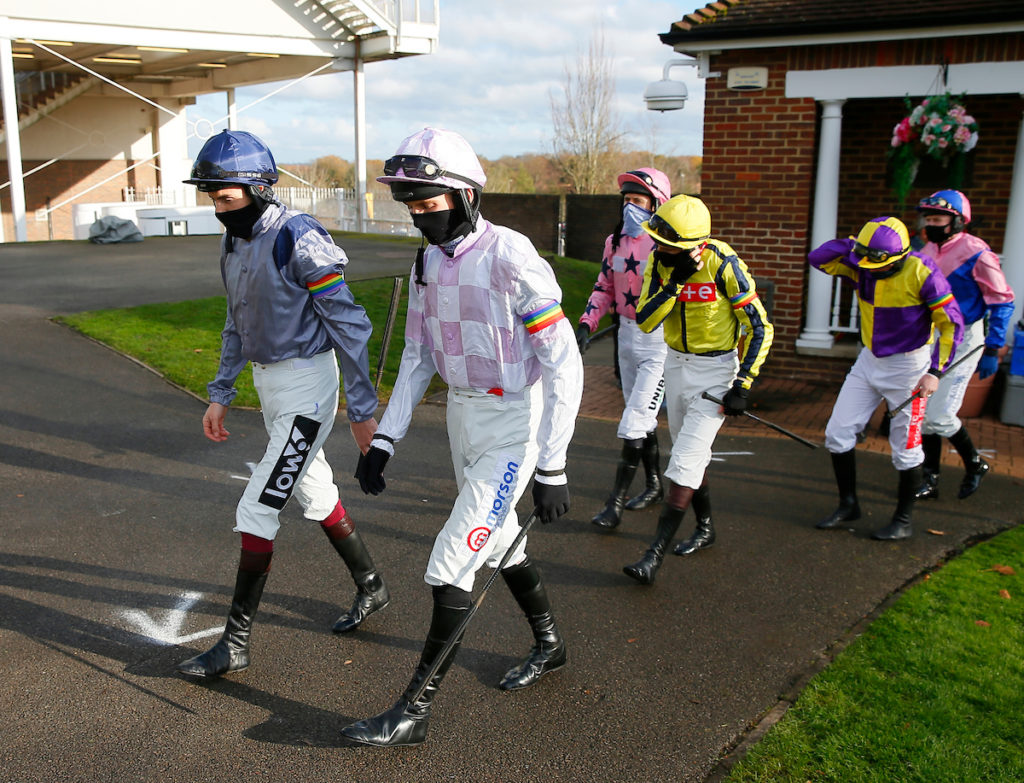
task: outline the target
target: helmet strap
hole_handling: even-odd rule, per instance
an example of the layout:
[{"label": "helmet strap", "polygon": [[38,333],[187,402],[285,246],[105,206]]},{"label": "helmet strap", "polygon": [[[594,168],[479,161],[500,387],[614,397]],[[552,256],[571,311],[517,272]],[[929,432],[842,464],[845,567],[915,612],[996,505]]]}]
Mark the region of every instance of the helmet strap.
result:
[{"label": "helmet strap", "polygon": [[421,244],[417,251],[414,265],[415,275],[415,283],[419,286],[425,286],[425,281],[423,280],[424,266],[424,257],[426,241],[424,237],[421,234]]}]

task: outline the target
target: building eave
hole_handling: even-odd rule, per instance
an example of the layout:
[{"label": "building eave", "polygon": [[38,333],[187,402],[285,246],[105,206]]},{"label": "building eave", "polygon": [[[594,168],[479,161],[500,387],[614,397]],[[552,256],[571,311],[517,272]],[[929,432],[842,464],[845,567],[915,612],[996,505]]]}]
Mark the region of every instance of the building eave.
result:
[{"label": "building eave", "polygon": [[[971,25],[956,27],[929,27],[811,34],[803,35],[726,38],[695,38],[691,40],[678,40],[670,44],[675,51],[685,54],[691,54],[749,49],[818,46],[938,38],[983,36],[1024,32],[1024,20],[999,23]],[[678,38],[678,34],[662,34],[663,43],[666,37]]]}]

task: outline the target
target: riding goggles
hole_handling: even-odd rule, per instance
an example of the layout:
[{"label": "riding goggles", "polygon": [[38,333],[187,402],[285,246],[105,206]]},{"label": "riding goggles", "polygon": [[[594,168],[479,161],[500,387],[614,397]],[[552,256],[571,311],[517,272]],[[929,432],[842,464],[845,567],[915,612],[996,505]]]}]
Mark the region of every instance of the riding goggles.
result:
[{"label": "riding goggles", "polygon": [[909,247],[902,250],[898,253],[892,253],[885,250],[872,248],[862,244],[863,243],[856,242],[852,251],[857,258],[868,258],[871,262],[880,263],[890,259],[895,261],[908,253],[910,249]]},{"label": "riding goggles", "polygon": [[931,196],[920,200],[918,207],[921,208],[934,208],[959,212],[959,208],[943,197],[939,196]]},{"label": "riding goggles", "polygon": [[444,169],[435,161],[428,157],[416,155],[395,155],[384,162],[384,172],[386,176],[396,176],[400,170],[405,178],[433,181],[443,177],[455,179],[464,182],[477,189],[482,189],[481,185],[468,178]]},{"label": "riding goggles", "polygon": [[627,175],[632,176],[639,179],[651,188],[655,187],[653,178],[647,173],[642,171],[637,170],[627,172]]},{"label": "riding goggles", "polygon": [[653,232],[655,241],[661,240],[665,243],[681,247],[694,247],[704,242],[708,239],[707,235],[696,237],[683,237],[665,220],[656,213],[647,220],[647,225],[651,232]]}]

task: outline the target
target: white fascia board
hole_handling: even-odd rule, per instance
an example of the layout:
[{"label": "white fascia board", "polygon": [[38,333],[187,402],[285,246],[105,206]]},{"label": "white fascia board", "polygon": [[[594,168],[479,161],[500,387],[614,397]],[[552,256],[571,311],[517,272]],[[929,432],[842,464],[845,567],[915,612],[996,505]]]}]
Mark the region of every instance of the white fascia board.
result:
[{"label": "white fascia board", "polygon": [[[224,69],[217,69],[204,76],[186,79],[178,79],[164,84],[161,94],[171,97],[185,97],[223,91],[230,88],[298,79],[308,74],[323,64],[323,58],[289,58],[271,63],[263,62],[267,65],[262,70],[246,66],[234,66]],[[326,69],[320,73],[333,73],[335,69]],[[139,89],[140,94],[147,95],[146,89]]]},{"label": "white fascia board", "polygon": [[[816,100],[832,100],[913,96],[923,96],[934,92],[940,65],[934,64],[923,66],[898,66],[831,69],[812,71],[791,71],[786,74],[786,98],[812,98]],[[946,90],[953,94],[966,93],[970,95],[1020,93],[1024,92],[1024,61],[975,63],[949,66],[946,76]]]},{"label": "white fascia board", "polygon": [[228,32],[211,32],[162,29],[49,21],[26,20],[11,17],[7,29],[11,38],[28,38],[42,40],[61,40],[82,43],[112,44],[119,46],[155,46],[198,50],[263,53],[320,57],[351,56],[352,44],[327,38],[289,38],[274,36],[235,34]]},{"label": "white fascia board", "polygon": [[[324,64],[323,58],[309,58],[293,57],[270,62],[262,61],[220,69],[212,70],[206,75],[189,78],[181,78],[165,82],[152,82],[141,80],[119,81],[121,85],[147,98],[190,98],[198,95],[220,92],[232,88],[298,79]],[[124,92],[116,87],[104,83],[95,88],[94,93],[103,95],[124,96]],[[334,73],[338,69],[332,68],[322,73]]]},{"label": "white fascia board", "polygon": [[866,32],[853,32],[802,36],[798,35],[755,38],[708,40],[676,43],[672,49],[678,53],[695,55],[700,52],[718,52],[735,50],[863,43],[894,40],[899,41],[929,38],[965,37],[1023,32],[1024,22],[1014,21],[999,24],[969,25],[955,28],[945,27],[883,30]]}]

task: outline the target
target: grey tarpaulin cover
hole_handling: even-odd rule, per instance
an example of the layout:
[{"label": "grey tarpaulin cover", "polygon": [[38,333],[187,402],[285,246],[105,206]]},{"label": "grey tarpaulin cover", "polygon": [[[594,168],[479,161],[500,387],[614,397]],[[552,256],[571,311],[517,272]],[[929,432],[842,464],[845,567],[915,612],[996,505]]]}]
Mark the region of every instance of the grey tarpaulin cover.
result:
[{"label": "grey tarpaulin cover", "polygon": [[108,215],[100,218],[91,225],[89,231],[89,242],[104,244],[120,242],[134,242],[143,241],[143,235],[133,221],[122,218]]}]

